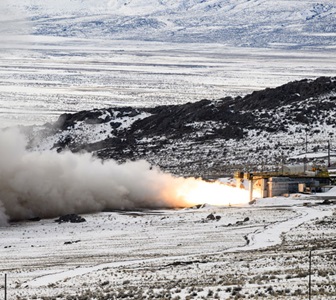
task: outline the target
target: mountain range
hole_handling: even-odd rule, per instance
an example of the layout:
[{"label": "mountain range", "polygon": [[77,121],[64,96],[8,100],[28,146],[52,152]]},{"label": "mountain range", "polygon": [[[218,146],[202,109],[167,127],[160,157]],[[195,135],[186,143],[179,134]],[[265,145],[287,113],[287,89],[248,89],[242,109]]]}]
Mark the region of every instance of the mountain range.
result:
[{"label": "mountain range", "polygon": [[[206,42],[219,43],[237,46],[252,47],[316,48],[335,47],[336,27],[336,4],[332,1],[324,0],[316,1],[301,1],[227,0],[150,0],[146,1],[136,0],[61,0],[57,1],[27,0],[18,0],[14,2],[5,2],[0,5],[1,9],[6,17],[2,23],[18,22],[25,16],[31,32],[36,35],[46,35],[67,37],[121,39],[161,41],[170,42]],[[4,30],[16,31],[19,26],[2,26]]]}]

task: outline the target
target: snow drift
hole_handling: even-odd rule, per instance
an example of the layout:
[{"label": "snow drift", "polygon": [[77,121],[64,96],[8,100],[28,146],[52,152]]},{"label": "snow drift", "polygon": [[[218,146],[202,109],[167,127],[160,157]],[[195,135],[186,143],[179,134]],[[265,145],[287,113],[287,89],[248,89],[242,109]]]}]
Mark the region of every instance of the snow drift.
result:
[{"label": "snow drift", "polygon": [[[123,164],[119,164],[113,160],[103,161],[97,159],[86,153],[82,154],[74,154],[70,152],[58,153],[54,151],[38,152],[29,152],[25,149],[26,145],[25,138],[16,130],[11,129],[0,133],[0,224],[4,224],[9,220],[19,220],[37,217],[47,218],[69,213],[87,213],[115,209],[166,208],[189,206],[200,202],[213,204],[215,200],[221,204],[234,204],[242,201],[246,203],[245,192],[217,183],[212,184],[192,178],[178,178],[162,172],[145,161],[130,162]],[[229,195],[228,191],[237,190],[237,193]],[[210,195],[208,191],[212,191],[216,194]]]}]

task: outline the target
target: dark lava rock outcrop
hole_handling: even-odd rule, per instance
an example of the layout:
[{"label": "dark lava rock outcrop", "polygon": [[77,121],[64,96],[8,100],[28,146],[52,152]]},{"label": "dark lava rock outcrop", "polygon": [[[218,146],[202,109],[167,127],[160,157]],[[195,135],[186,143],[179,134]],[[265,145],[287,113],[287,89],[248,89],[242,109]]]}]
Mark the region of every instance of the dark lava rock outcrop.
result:
[{"label": "dark lava rock outcrop", "polygon": [[[114,159],[120,161],[144,159],[172,173],[197,175],[206,172],[226,174],[249,165],[249,168],[271,169],[279,165],[279,160],[302,151],[305,136],[310,139],[312,152],[322,149],[321,136],[333,139],[336,126],[336,77],[321,77],[314,80],[306,80],[294,81],[275,88],[267,88],[261,91],[257,91],[243,97],[227,97],[216,100],[203,100],[192,103],[143,108],[121,107],[83,111],[73,114],[62,114],[54,124],[47,124],[28,134],[32,149],[38,149],[37,141],[43,142],[49,139],[54,144],[51,148],[56,151],[89,152],[102,159]],[[290,142],[283,140],[290,136]]]},{"label": "dark lava rock outcrop", "polygon": [[67,222],[74,223],[79,223],[86,222],[85,218],[82,217],[76,214],[69,214],[61,216],[59,218],[55,220],[55,222],[62,223],[69,223]]}]

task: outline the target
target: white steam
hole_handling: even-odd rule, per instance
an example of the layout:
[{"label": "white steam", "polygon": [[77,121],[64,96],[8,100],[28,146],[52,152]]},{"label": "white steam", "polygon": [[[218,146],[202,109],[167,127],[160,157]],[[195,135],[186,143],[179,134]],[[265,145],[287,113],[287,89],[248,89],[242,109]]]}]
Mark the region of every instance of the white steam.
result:
[{"label": "white steam", "polygon": [[68,152],[59,154],[53,151],[47,152],[29,152],[25,150],[25,138],[16,131],[11,129],[0,133],[0,224],[4,224],[8,218],[12,220],[18,220],[36,217],[53,217],[69,213],[85,213],[113,209],[153,208],[174,207],[183,205],[183,201],[176,193],[176,188],[184,179],[165,174],[156,169],[152,169],[146,161],[131,162],[120,165],[111,160],[103,162],[94,158],[89,154],[75,154]]}]

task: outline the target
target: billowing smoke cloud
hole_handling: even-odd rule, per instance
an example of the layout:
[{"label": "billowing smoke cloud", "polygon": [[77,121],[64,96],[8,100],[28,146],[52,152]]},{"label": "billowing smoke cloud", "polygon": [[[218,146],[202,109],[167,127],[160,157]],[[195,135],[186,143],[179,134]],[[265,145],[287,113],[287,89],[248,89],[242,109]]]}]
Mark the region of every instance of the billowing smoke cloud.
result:
[{"label": "billowing smoke cloud", "polygon": [[179,197],[171,193],[172,189],[171,183],[177,184],[180,180],[152,168],[146,161],[131,162],[120,165],[113,161],[107,161],[103,162],[94,158],[89,154],[75,154],[68,152],[61,154],[54,152],[29,152],[25,150],[26,143],[24,137],[12,129],[0,133],[0,215],[1,223],[5,222],[5,215],[14,220],[26,219],[33,217],[52,217],[67,213],[81,213],[94,212],[111,209],[153,208],[160,207],[173,207],[178,205]]},{"label": "billowing smoke cloud", "polygon": [[[25,149],[26,145],[25,138],[17,130],[11,129],[0,132],[0,225],[5,224],[8,220],[19,220],[37,217],[48,218],[70,213],[87,213],[115,209],[166,208],[181,207],[199,203],[199,201],[210,203],[214,200],[224,205],[229,192],[228,187],[218,184],[212,184],[192,178],[178,178],[152,167],[146,161],[129,162],[121,165],[112,160],[104,161],[94,158],[89,154],[74,154],[70,152],[58,153],[54,151],[44,152],[30,152]],[[243,196],[237,193],[238,189],[229,188],[231,193],[235,189],[234,194],[227,199],[226,204],[240,203]]]}]

